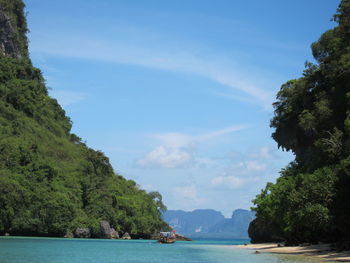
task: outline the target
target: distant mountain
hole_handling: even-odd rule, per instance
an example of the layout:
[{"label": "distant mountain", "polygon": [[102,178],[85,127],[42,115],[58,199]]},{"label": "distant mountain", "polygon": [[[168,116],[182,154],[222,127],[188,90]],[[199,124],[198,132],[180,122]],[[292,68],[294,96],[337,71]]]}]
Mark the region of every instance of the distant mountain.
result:
[{"label": "distant mountain", "polygon": [[236,238],[248,238],[248,228],[251,221],[255,218],[255,214],[254,212],[242,209],[238,209],[233,212],[231,219],[225,219],[216,224],[209,229],[209,233],[214,233],[231,234]]},{"label": "distant mountain", "polygon": [[180,210],[168,210],[163,215],[164,220],[173,228],[180,233],[195,238],[248,238],[248,227],[250,222],[256,217],[254,212],[242,209],[238,209],[234,211],[231,218],[225,218],[221,212],[210,209],[201,209],[199,210],[195,210],[191,212],[187,212]]},{"label": "distant mountain", "polygon": [[166,211],[163,215],[163,219],[173,228],[179,232],[179,233],[189,235],[187,234],[193,233],[204,232],[204,233],[208,232],[210,228],[225,219],[221,212],[210,209],[198,209],[191,212],[186,212],[182,210],[170,210]]}]

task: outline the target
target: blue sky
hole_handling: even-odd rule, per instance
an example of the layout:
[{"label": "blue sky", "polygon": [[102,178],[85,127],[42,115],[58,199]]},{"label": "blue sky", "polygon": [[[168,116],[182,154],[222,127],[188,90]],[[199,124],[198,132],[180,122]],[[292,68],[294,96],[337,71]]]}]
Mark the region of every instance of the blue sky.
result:
[{"label": "blue sky", "polygon": [[148,1],[88,0],[61,1],[25,0],[29,27],[30,52],[34,65],[42,69],[51,96],[57,98],[73,121],[73,132],[79,135],[91,147],[105,152],[110,158],[116,172],[136,181],[142,189],[159,191],[169,209],[192,210],[198,208],[211,208],[222,211],[225,216],[230,216],[233,210],[239,208],[249,208],[252,200],[268,182],[276,180],[279,170],[294,158],[292,154],[280,151],[272,139],[268,121],[273,117],[272,103],[281,84],[288,80],[301,76],[306,59],[313,62],[309,46],[326,30],[336,25],[330,21],[339,1],[327,0],[264,0],[207,0]]}]

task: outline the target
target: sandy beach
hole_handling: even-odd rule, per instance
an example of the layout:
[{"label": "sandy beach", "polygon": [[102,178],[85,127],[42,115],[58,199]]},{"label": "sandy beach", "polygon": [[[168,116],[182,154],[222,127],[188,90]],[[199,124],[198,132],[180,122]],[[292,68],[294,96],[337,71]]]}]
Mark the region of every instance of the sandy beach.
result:
[{"label": "sandy beach", "polygon": [[271,253],[291,255],[295,255],[310,256],[322,259],[331,262],[350,262],[350,251],[346,251],[338,252],[332,248],[330,244],[325,244],[305,246],[284,246],[280,247],[275,243],[264,243],[260,244],[256,244],[238,245],[234,247],[248,249],[255,251],[258,253]]}]

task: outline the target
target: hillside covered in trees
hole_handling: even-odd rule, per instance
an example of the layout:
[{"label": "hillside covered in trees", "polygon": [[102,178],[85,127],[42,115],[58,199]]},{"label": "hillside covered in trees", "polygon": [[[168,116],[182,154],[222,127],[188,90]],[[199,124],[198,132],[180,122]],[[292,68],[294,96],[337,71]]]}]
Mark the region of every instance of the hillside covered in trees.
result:
[{"label": "hillside covered in trees", "polygon": [[350,248],[350,0],[342,0],[334,17],[337,26],[323,34],[318,41],[312,44],[312,52],[317,64],[308,63],[302,77],[284,83],[277,95],[277,100],[274,104],[275,114],[270,124],[275,130],[272,136],[280,148],[295,153],[295,160],[282,170],[281,174],[276,183],[268,183],[266,187],[254,200],[256,214],[257,218],[251,223],[249,231],[252,242],[260,242],[276,240],[284,240],[291,244],[297,244],[307,242],[315,243],[319,241],[338,242],[341,248]]},{"label": "hillside covered in trees", "polygon": [[49,97],[41,71],[33,66],[28,53],[27,28],[23,2],[19,0],[0,0],[0,234],[54,236],[63,236],[68,232],[72,232],[77,228],[90,228],[92,238],[99,232],[101,219],[107,221],[118,231],[146,237],[155,232],[169,227],[161,218],[161,212],[165,209],[160,194],[156,192],[148,193],[138,188],[134,181],[127,180],[114,172],[109,160],[102,152],[91,149],[76,135],[70,132],[72,123],[56,100]]}]

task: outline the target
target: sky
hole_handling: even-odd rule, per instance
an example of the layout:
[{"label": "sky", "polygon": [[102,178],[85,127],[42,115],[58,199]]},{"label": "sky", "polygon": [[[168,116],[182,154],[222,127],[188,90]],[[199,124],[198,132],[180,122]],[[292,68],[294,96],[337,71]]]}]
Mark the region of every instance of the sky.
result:
[{"label": "sky", "polygon": [[279,149],[271,137],[270,119],[274,116],[272,104],[281,85],[288,80],[301,77],[305,61],[314,61],[310,49],[310,44],[318,39],[323,32],[335,26],[331,19],[339,2],[334,0],[178,0],[174,1],[152,0],[59,0],[25,0],[29,30],[30,54],[34,65],[42,70],[51,96],[57,99],[73,122],[73,132],[80,136],[90,147],[103,152],[109,157],[115,172],[135,181],[143,190],[160,192],[168,209],[181,209],[186,211],[208,208],[220,211],[229,218],[235,208],[249,209],[255,196],[264,188],[267,182],[274,182],[279,175],[279,171],[293,160],[293,154]]}]

